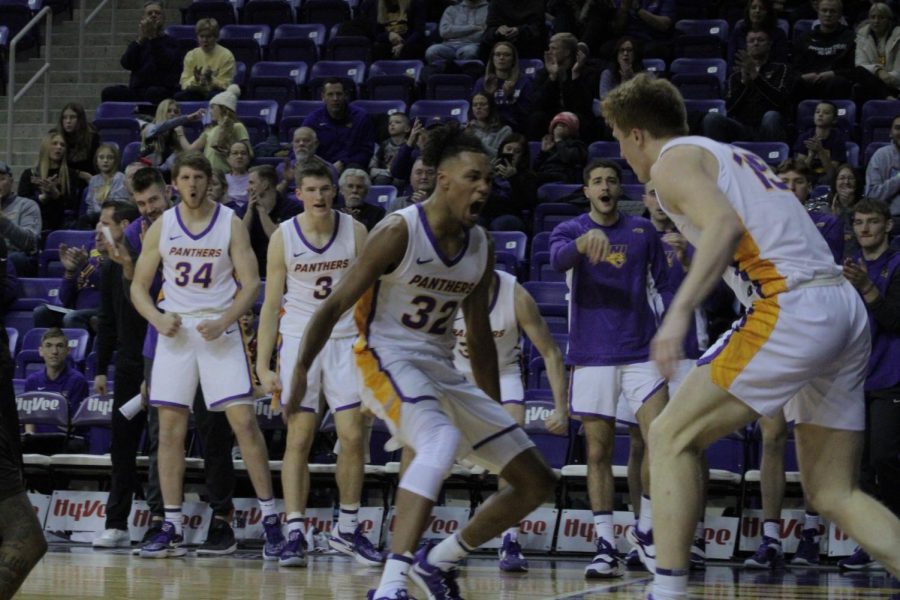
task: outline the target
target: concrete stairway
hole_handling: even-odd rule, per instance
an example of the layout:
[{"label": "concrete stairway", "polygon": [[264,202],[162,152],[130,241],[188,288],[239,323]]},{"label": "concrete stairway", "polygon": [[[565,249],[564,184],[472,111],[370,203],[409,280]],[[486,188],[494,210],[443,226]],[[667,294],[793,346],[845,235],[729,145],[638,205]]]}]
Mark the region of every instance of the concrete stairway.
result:
[{"label": "concrete stairway", "polygon": [[[90,119],[100,101],[101,91],[105,86],[128,83],[128,72],[121,68],[119,61],[128,43],[135,38],[144,0],[117,0],[116,17],[116,36],[110,34],[112,9],[109,3],[86,28],[82,72],[82,82],[78,84],[78,35],[82,12],[76,7],[73,21],[60,21],[58,15],[53,25],[49,75],[50,79],[49,123],[43,123],[42,105],[43,84],[41,79],[15,104],[14,113],[12,156],[11,165],[17,178],[21,171],[36,164],[40,140],[44,133],[57,122],[62,106],[69,102],[78,102],[84,106]],[[40,68],[47,50],[42,47],[40,57],[17,61],[15,79],[19,90]],[[8,97],[0,96],[0,160],[9,160],[6,146]],[[180,24],[180,13],[177,8],[166,8],[166,24]],[[88,15],[98,3],[93,0],[89,0],[87,11]]]}]

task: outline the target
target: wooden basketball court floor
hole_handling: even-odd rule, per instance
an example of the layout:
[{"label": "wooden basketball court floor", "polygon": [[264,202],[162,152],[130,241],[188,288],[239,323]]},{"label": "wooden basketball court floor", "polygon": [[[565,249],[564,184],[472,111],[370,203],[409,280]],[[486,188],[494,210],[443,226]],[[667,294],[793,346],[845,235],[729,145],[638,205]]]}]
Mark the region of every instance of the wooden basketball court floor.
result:
[{"label": "wooden basketball court floor", "polygon": [[[66,598],[165,600],[245,600],[359,600],[379,581],[379,571],[362,567],[340,555],[313,555],[306,569],[287,569],[261,560],[259,551],[241,550],[226,558],[196,558],[191,551],[186,558],[159,560],[140,559],[126,550],[96,551],[85,545],[51,544],[51,549],[29,577],[16,598],[23,600]],[[862,599],[900,600],[900,583],[882,571],[842,575],[832,567],[794,569],[772,572],[745,571],[732,564],[716,564],[691,576],[690,598],[839,600]],[[603,598],[644,600],[650,576],[645,570],[629,571],[623,579],[608,581],[586,581],[582,574],[587,559],[530,557],[531,571],[526,574],[502,574],[488,554],[469,559],[460,580],[463,597],[469,600],[589,600]],[[421,600],[424,596],[415,589],[412,594]]]}]

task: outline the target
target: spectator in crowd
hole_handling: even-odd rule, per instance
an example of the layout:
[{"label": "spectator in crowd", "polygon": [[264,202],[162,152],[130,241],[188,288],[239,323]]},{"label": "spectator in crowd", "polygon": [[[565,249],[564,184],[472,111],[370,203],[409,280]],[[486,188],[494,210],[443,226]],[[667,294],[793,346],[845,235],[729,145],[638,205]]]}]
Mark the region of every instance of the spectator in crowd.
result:
[{"label": "spectator in crowd", "polygon": [[553,31],[557,33],[571,33],[592,48],[600,48],[609,40],[615,38],[616,34],[613,28],[616,15],[616,5],[612,2],[593,0],[549,0],[547,8],[547,12],[553,15]]},{"label": "spectator in crowd", "polygon": [[746,5],[743,18],[735,25],[730,34],[727,55],[727,63],[733,65],[738,52],[747,49],[746,42],[747,33],[751,31],[765,31],[770,41],[772,59],[777,62],[787,63],[789,56],[789,46],[786,33],[778,25],[778,18],[772,0],[749,0]]},{"label": "spectator in crowd", "polygon": [[474,87],[474,93],[485,92],[492,95],[502,121],[517,131],[526,129],[534,92],[534,84],[531,77],[527,76],[520,68],[516,46],[512,42],[500,41],[493,46],[485,68],[485,75],[477,80]]},{"label": "spectator in crowd", "polygon": [[101,141],[99,135],[92,124],[88,122],[84,107],[77,103],[71,102],[66,104],[60,114],[56,130],[63,134],[66,145],[66,161],[71,171],[78,177],[79,189],[83,188],[97,171],[94,162],[94,158]]},{"label": "spectator in crowd", "polygon": [[251,245],[256,255],[260,272],[265,272],[267,261],[267,251],[269,239],[280,223],[302,212],[302,204],[295,199],[288,199],[277,191],[278,180],[274,167],[267,165],[251,167],[248,186],[248,203],[242,219],[250,234]]},{"label": "spectator in crowd", "polygon": [[891,143],[878,149],[873,155],[868,164],[866,171],[866,189],[865,194],[866,198],[882,200],[888,204],[895,222],[900,221],[900,167],[900,114],[893,119],[890,133]]},{"label": "spectator in crowd", "polygon": [[66,143],[62,134],[53,130],[42,138],[39,150],[37,166],[24,170],[19,182],[18,195],[37,200],[41,210],[41,221],[44,228],[50,230],[61,229],[66,221],[66,210],[76,213],[80,202],[80,187],[75,173],[66,165]]},{"label": "spectator in crowd", "polygon": [[436,180],[436,168],[424,164],[421,158],[417,158],[414,163],[410,176],[410,184],[405,195],[399,196],[392,201],[387,208],[387,212],[391,213],[411,205],[420,203],[429,197],[435,188]]},{"label": "spectator in crowd", "polygon": [[235,208],[231,203],[228,193],[228,183],[225,172],[213,170],[209,185],[207,189],[207,197],[218,204],[223,204],[233,209]]},{"label": "spectator in crowd", "polygon": [[482,212],[482,223],[492,231],[526,231],[526,225],[523,219],[523,212],[532,210],[536,204],[536,191],[538,186],[536,178],[530,167],[530,154],[528,142],[521,133],[513,133],[502,140],[499,154],[493,161],[494,175],[490,198]]},{"label": "spectator in crowd", "polygon": [[421,0],[377,0],[371,37],[374,41],[373,56],[375,60],[408,59],[421,59],[426,46],[425,31],[425,2]]},{"label": "spectator in crowd", "polygon": [[139,161],[134,161],[125,167],[124,173],[125,177],[125,186],[129,196],[129,201],[134,202],[133,180],[135,173],[139,170],[147,167],[147,165]]},{"label": "spectator in crowd", "polygon": [[[895,515],[900,516],[900,404],[896,400],[900,391],[900,369],[896,368],[900,348],[900,252],[889,247],[888,233],[893,226],[888,206],[881,201],[863,200],[855,206],[853,218],[853,227],[860,249],[844,262],[844,276],[857,290],[865,303],[869,318],[872,346],[869,362],[869,371],[864,385],[866,401],[866,438],[863,474],[867,476],[862,483]],[[838,565],[843,570],[863,570],[875,567],[876,563],[860,547],[851,556],[839,561]]]},{"label": "spectator in crowd", "polygon": [[120,160],[119,152],[116,146],[104,143],[100,145],[96,152],[95,161],[98,173],[90,178],[85,202],[87,215],[94,217],[99,215],[101,205],[107,200],[128,200],[128,191],[125,186],[125,174],[118,171]]},{"label": "spectator in crowd", "polygon": [[815,181],[823,183],[832,177],[839,164],[846,161],[846,147],[847,137],[842,128],[837,125],[837,106],[829,101],[822,101],[817,104],[814,114],[814,126],[800,133],[793,147],[793,153],[798,163],[804,165],[812,171]]},{"label": "spectator in crowd", "polygon": [[536,74],[534,83],[535,91],[532,113],[529,122],[529,139],[539,139],[545,134],[550,120],[560,112],[571,112],[578,116],[581,124],[580,130],[583,141],[594,141],[593,112],[593,100],[598,89],[598,82],[585,71],[589,50],[586,45],[580,43],[571,33],[560,33],[552,36],[548,48],[544,56],[544,68]]},{"label": "spectator in crowd", "polygon": [[350,215],[363,224],[370,230],[385,216],[386,212],[384,208],[365,202],[364,200],[371,186],[371,182],[367,173],[361,169],[351,168],[345,170],[341,175],[338,182],[341,195],[343,199],[343,205],[339,210]]},{"label": "spectator in crowd", "polygon": [[331,171],[334,179],[337,179],[338,175],[334,166],[317,155],[319,144],[317,133],[314,129],[305,126],[296,128],[292,135],[291,151],[283,163],[277,166],[276,171],[279,181],[277,188],[278,192],[285,195],[292,195],[295,189],[295,172],[312,163],[318,163],[323,165]]},{"label": "spectator in crowd", "polygon": [[165,20],[162,4],[158,1],[153,0],[144,3],[143,13],[139,23],[137,38],[129,44],[120,61],[121,67],[130,72],[129,84],[111,86],[102,90],[102,101],[149,101],[155,105],[170,97],[179,90],[177,74],[181,71],[181,59],[179,49],[175,40],[164,33]]},{"label": "spectator in crowd", "polygon": [[[395,184],[399,189],[409,181],[414,162],[420,156],[428,137],[428,128],[435,127],[443,123],[441,119],[433,119],[426,124],[418,117],[413,123],[406,143],[400,146],[390,166],[390,174],[395,180]],[[458,124],[457,120],[451,122]]]},{"label": "spectator in crowd", "polygon": [[400,148],[407,141],[411,128],[411,123],[409,118],[404,112],[395,112],[388,117],[388,138],[379,143],[369,165],[369,173],[375,185],[394,185],[395,181],[390,172],[390,167]]},{"label": "spectator in crowd", "polygon": [[248,140],[238,140],[231,145],[227,160],[230,170],[226,175],[229,205],[241,209],[238,214],[243,214],[243,209],[248,201],[249,168],[253,158],[253,150]]},{"label": "spectator in crowd", "polygon": [[[24,392],[41,391],[59,393],[66,399],[70,415],[74,415],[79,406],[89,393],[88,385],[84,376],[68,362],[69,348],[69,341],[65,333],[60,329],[55,327],[47,330],[41,337],[38,353],[44,362],[44,369],[33,373],[26,378]],[[33,433],[51,433],[59,431],[54,425],[26,425],[26,432]]]},{"label": "spectator in crowd", "polygon": [[194,101],[207,100],[225,90],[232,83],[235,73],[235,60],[231,51],[217,43],[219,35],[219,26],[216,20],[211,18],[204,18],[197,21],[195,28],[197,35],[198,47],[188,52],[184,58],[183,67],[179,83],[181,91],[175,94],[175,99],[182,101]]},{"label": "spectator in crowd", "polygon": [[565,183],[577,183],[579,174],[587,162],[587,148],[584,142],[579,139],[579,131],[580,123],[577,115],[569,112],[561,112],[553,118],[550,124],[548,133],[542,138],[541,149],[535,164],[535,172],[538,184],[558,182]]},{"label": "spectator in crowd", "polygon": [[545,0],[492,0],[489,5],[485,32],[482,39],[481,52],[482,56],[487,56],[496,43],[502,41],[510,42],[517,48],[519,58],[540,58],[546,39]]},{"label": "spectator in crowd", "polygon": [[[801,203],[807,206],[810,200],[813,179],[812,173],[806,166],[791,158],[783,161],[776,167],[775,172]],[[814,208],[810,208],[808,213],[831,250],[835,261],[840,264],[843,259],[844,252],[843,237],[843,227],[840,220],[828,212]]]},{"label": "spectator in crowd", "polygon": [[203,151],[204,155],[210,162],[214,170],[218,169],[226,172],[230,170],[227,160],[230,149],[235,142],[249,140],[249,135],[245,127],[237,118],[236,111],[240,88],[236,85],[232,84],[224,91],[214,96],[210,101],[209,106],[211,119],[214,124],[206,129],[194,142],[189,145],[189,149]]},{"label": "spectator in crowd", "polygon": [[319,153],[323,159],[333,164],[338,173],[350,166],[365,169],[368,165],[375,148],[374,130],[370,117],[365,110],[349,105],[343,80],[334,78],[326,81],[322,88],[322,99],[325,106],[310,113],[304,120],[302,126],[312,128],[317,133]]},{"label": "spectator in crowd", "polygon": [[0,161],[0,238],[4,243],[4,261],[11,265],[19,276],[33,276],[37,270],[37,253],[40,248],[42,218],[40,208],[34,200],[18,194],[14,191],[14,178],[12,170],[7,163]]},{"label": "spectator in crowd", "polygon": [[850,96],[852,81],[846,77],[854,68],[855,35],[852,29],[842,22],[842,7],[841,0],[820,0],[818,4],[818,24],[809,32],[801,37],[795,44],[793,53],[794,67],[800,77],[799,98],[846,98]]},{"label": "spectator in crowd", "polygon": [[729,77],[726,97],[727,117],[718,113],[709,113],[703,118],[702,127],[703,135],[723,142],[744,141],[786,141],[785,125],[792,106],[792,96],[795,85],[795,77],[790,65],[771,61],[771,42],[764,30],[752,31],[747,32],[747,49],[736,54],[734,69]]},{"label": "spectator in crowd", "polygon": [[161,101],[157,108],[153,122],[144,125],[141,131],[141,145],[140,156],[151,165],[167,172],[171,170],[176,154],[190,148],[190,144],[187,139],[183,127],[187,123],[198,122],[205,114],[205,109],[199,109],[188,115],[181,115],[180,107],[175,100],[169,98]]},{"label": "spectator in crowd", "polygon": [[468,130],[481,140],[487,151],[490,158],[495,158],[500,144],[512,131],[510,126],[502,123],[493,101],[493,97],[485,92],[478,92],[473,95],[470,100],[469,120],[467,126]]},{"label": "spectator in crowd", "polygon": [[614,30],[642,43],[645,57],[661,58],[671,63],[672,53],[672,46],[676,8],[676,0],[622,0],[618,8],[614,22]]},{"label": "spectator in crowd", "polygon": [[71,247],[65,244],[59,245],[59,257],[64,269],[64,274],[58,297],[59,305],[52,307],[45,304],[35,309],[33,313],[33,327],[61,327],[92,331],[91,319],[98,316],[100,275],[101,267],[106,258],[106,245],[103,237],[102,226],[98,223],[95,232],[94,245],[87,247]]},{"label": "spectator in crowd", "polygon": [[638,73],[644,71],[642,46],[630,37],[622,37],[616,42],[615,49],[616,62],[615,67],[606,68],[601,74],[599,96],[601,100],[611,91],[620,84],[631,79]]},{"label": "spectator in crowd", "polygon": [[442,41],[428,47],[425,54],[426,62],[431,63],[438,61],[445,61],[475,59],[479,58],[479,46],[485,31],[489,2],[485,0],[462,0],[460,3],[448,6],[441,17],[438,32]]},{"label": "spectator in crowd", "polygon": [[839,219],[843,226],[844,254],[849,255],[858,249],[853,230],[853,217],[854,207],[862,199],[862,179],[854,168],[849,164],[843,163],[835,170],[833,178],[829,183],[829,192],[825,200],[827,206],[823,208]]},{"label": "spectator in crowd", "polygon": [[857,30],[855,58],[857,82],[864,85],[867,89],[865,93],[866,97],[883,99],[889,96],[897,96],[900,89],[900,27],[895,26],[894,13],[886,3],[876,2],[871,5],[868,15],[868,21]]}]

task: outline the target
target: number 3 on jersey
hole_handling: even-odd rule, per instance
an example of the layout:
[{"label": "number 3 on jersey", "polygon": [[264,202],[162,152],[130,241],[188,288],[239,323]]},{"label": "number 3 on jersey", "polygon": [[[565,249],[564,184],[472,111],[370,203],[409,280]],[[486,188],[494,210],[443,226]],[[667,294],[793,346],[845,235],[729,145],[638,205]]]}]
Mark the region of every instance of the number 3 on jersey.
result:
[{"label": "number 3 on jersey", "polygon": [[413,314],[405,313],[402,317],[402,324],[413,329],[422,329],[428,326],[430,321],[431,325],[427,332],[431,334],[442,335],[447,331],[447,322],[455,316],[458,305],[457,301],[449,301],[445,303],[437,310],[436,318],[432,323],[431,320],[432,314],[437,306],[437,302],[433,297],[422,295],[414,298],[411,303],[419,309]]},{"label": "number 3 on jersey", "polygon": [[175,265],[175,269],[180,273],[174,282],[177,286],[184,287],[191,283],[199,285],[205,289],[212,283],[212,270],[213,264],[209,262],[201,264],[191,278],[192,264],[188,262],[180,262]]}]

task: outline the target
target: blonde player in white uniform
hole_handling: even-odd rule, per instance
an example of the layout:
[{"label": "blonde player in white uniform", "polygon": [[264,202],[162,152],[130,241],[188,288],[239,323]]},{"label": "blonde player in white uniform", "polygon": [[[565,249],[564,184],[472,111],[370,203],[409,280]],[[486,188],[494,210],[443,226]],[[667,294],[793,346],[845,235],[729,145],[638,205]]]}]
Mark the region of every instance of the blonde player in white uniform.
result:
[{"label": "blonde player in white uniform", "polygon": [[[184,555],[181,512],[184,465],[184,443],[190,411],[199,382],[209,410],[224,411],[237,439],[260,504],[266,535],[263,557],[276,560],[284,543],[274,501],[266,446],[256,420],[248,361],[237,321],[254,303],[260,283],[256,263],[246,230],[231,209],[207,199],[206,194],[212,166],[201,153],[185,152],[177,158],[171,175],[182,202],[167,211],[147,230],[131,287],[131,299],[136,309],[160,334],[154,361],[150,403],[159,409],[159,438],[158,465],[166,519],[160,533],[142,547],[141,556],[151,558]],[[160,262],[163,269],[162,299],[158,310],[148,291]]]},{"label": "blonde player in white uniform", "polygon": [[[559,434],[566,433],[568,425],[568,410],[565,366],[562,355],[533,298],[517,281],[515,275],[495,270],[489,293],[490,323],[498,355],[501,402],[504,408],[521,427],[525,425],[525,412],[521,349],[521,334],[523,330],[544,360],[554,397],[555,409],[545,421],[548,432]],[[505,572],[524,572],[529,568],[517,540],[520,527],[516,524],[503,533],[499,567]],[[463,373],[470,382],[476,383],[466,341],[467,333],[464,311],[459,311],[454,324],[454,334],[457,340],[454,350],[454,366]],[[500,479],[500,487],[506,483]]]},{"label": "blonde player in white uniform", "polygon": [[870,341],[865,306],[835,264],[831,252],[802,207],[762,160],[750,152],[699,137],[687,137],[685,104],[676,88],[666,81],[640,75],[612,91],[603,102],[603,112],[626,159],[641,181],[654,180],[660,204],[695,249],[691,268],[676,295],[653,342],[653,356],[666,376],[671,376],[696,307],[713,288],[721,274],[749,311],[703,355],[661,415],[651,424],[650,443],[654,512],[659,524],[655,540],[642,540],[642,549],[656,558],[652,599],[686,598],[688,556],[700,494],[699,453],[715,440],[764,415],[771,416],[785,407],[795,420],[800,470],[807,497],[816,509],[838,525],[895,574],[900,576],[900,522],[885,507],[859,490],[856,474],[860,461],[864,423],[863,383],[866,375]]},{"label": "blonde player in white uniform", "polygon": [[[357,303],[356,318],[361,334],[354,351],[362,380],[363,402],[382,418],[399,441],[417,452],[401,480],[396,500],[397,526],[379,587],[368,595],[377,600],[407,599],[407,574],[432,597],[459,599],[456,581],[457,563],[471,550],[519,521],[547,498],[555,486],[555,477],[525,433],[501,407],[496,352],[491,333],[488,304],[493,261],[491,244],[484,230],[476,225],[490,192],[493,169],[479,139],[450,125],[432,130],[423,153],[423,161],[437,169],[437,188],[426,201],[391,214],[374,229],[357,263],[315,313],[304,336],[289,401],[298,403],[305,393],[308,370],[343,313]],[[435,546],[427,544],[413,556],[445,477],[458,456],[467,456],[505,478],[511,485],[488,499],[463,529]],[[469,351],[479,389],[452,367],[453,321],[460,306],[466,310]]]},{"label": "blonde player in white uniform", "polygon": [[[309,369],[307,391],[299,407],[292,407],[283,391],[289,389],[304,329],[313,313],[347,272],[365,243],[367,229],[351,216],[332,210],[335,188],[330,171],[315,164],[296,173],[296,196],[305,205],[303,213],[279,225],[269,242],[265,299],[261,310],[256,368],[264,390],[280,400],[284,408],[288,431],[282,471],[282,479],[288,523],[288,538],[279,560],[281,566],[306,566],[304,534],[305,512],[309,489],[308,455],[316,432],[320,392],[324,395],[333,414],[341,447],[336,466],[336,479],[340,495],[339,520],[332,538],[332,546],[365,564],[379,566],[384,562],[359,529],[358,516],[364,471],[364,421],[361,415],[352,346],[358,332],[350,310],[341,317],[323,351]],[[277,374],[269,368],[278,333],[280,337]]]}]

